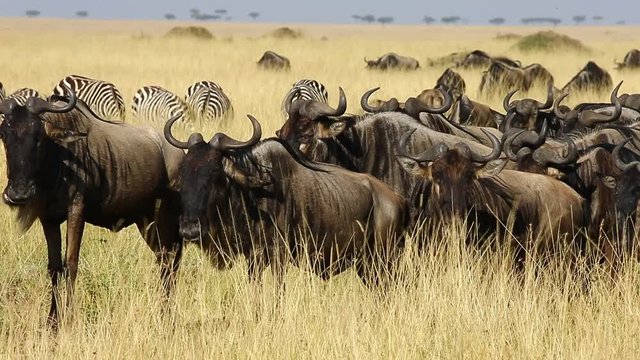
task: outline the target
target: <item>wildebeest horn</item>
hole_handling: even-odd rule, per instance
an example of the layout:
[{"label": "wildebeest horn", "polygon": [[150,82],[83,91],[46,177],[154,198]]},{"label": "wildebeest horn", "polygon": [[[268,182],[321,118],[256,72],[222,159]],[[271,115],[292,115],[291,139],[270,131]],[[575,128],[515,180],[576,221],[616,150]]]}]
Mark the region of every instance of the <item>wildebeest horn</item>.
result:
[{"label": "wildebeest horn", "polygon": [[568,93],[564,93],[554,101],[553,106],[553,111],[556,117],[561,120],[565,120],[567,116],[568,113],[562,113],[562,112],[559,107],[561,102],[569,95]]},{"label": "wildebeest horn", "polygon": [[363,110],[370,113],[377,113],[387,111],[397,111],[400,107],[400,105],[396,98],[393,98],[389,100],[382,105],[378,107],[371,106],[368,102],[370,96],[375,92],[381,88],[377,87],[366,91],[361,98],[360,104]]},{"label": "wildebeest horn", "polygon": [[532,131],[531,130],[518,132],[515,136],[511,136],[506,140],[509,140],[509,145],[513,144],[519,148],[525,146],[538,147],[544,143],[547,135],[548,128],[548,124],[546,118],[543,122],[540,132]]},{"label": "wildebeest horn", "polygon": [[512,144],[515,138],[516,138],[526,131],[526,130],[523,129],[516,132],[512,135],[508,136],[505,140],[503,145],[503,149],[505,153],[510,160],[515,161],[517,160],[517,154],[513,152],[512,148]]},{"label": "wildebeest horn", "polygon": [[492,144],[492,151],[487,155],[482,155],[478,154],[471,150],[471,160],[478,163],[486,163],[496,159],[500,156],[501,152],[501,147],[500,140],[495,136],[484,129],[480,129],[490,140]]},{"label": "wildebeest horn", "polygon": [[49,102],[43,99],[36,97],[32,97],[27,100],[25,105],[28,111],[34,114],[39,114],[44,112],[59,113],[63,113],[68,112],[75,108],[77,100],[76,95],[74,91],[64,84],[62,84],[63,89],[65,94],[68,94],[68,104],[64,106],[60,107],[56,106]]},{"label": "wildebeest horn", "polygon": [[535,151],[533,155],[534,160],[539,163],[543,165],[547,165],[551,164],[556,165],[567,165],[572,163],[576,161],[578,156],[578,151],[575,143],[570,137],[567,141],[567,155],[564,157],[560,155],[555,151],[551,151],[548,149],[541,148]]},{"label": "wildebeest horn", "polygon": [[618,119],[622,112],[622,106],[617,96],[618,90],[622,84],[622,80],[614,89],[611,95],[611,101],[614,106],[615,104],[615,109],[611,115],[607,115],[595,112],[596,111],[586,110],[580,113],[578,119],[581,124],[585,126],[590,127],[602,123],[612,122]]},{"label": "wildebeest horn", "polygon": [[409,157],[416,161],[420,162],[433,161],[443,154],[449,150],[447,145],[443,143],[440,143],[427,149],[427,150],[420,154],[416,155],[410,155],[405,152],[407,142],[409,138],[417,129],[411,129],[403,134],[400,139],[396,146],[396,154]]},{"label": "wildebeest horn", "polygon": [[252,124],[253,130],[253,134],[251,138],[247,141],[243,142],[233,139],[225,134],[221,133],[215,134],[209,143],[214,149],[222,151],[229,150],[240,149],[252,146],[259,142],[261,138],[262,134],[261,126],[259,122],[251,115],[247,115]]},{"label": "wildebeest horn", "polygon": [[546,100],[544,104],[537,101],[536,101],[540,110],[548,110],[552,108],[554,102],[553,89],[553,83],[549,82],[547,90],[547,96]]},{"label": "wildebeest horn", "polygon": [[180,149],[188,149],[189,145],[188,142],[179,141],[173,136],[171,131],[173,124],[182,116],[182,112],[170,118],[165,124],[164,129],[164,135],[167,141],[173,146]]},{"label": "wildebeest horn", "polygon": [[442,89],[438,88],[438,91],[443,94],[444,98],[443,105],[439,108],[432,108],[426,105],[421,101],[416,98],[412,97],[408,99],[405,103],[404,108],[406,113],[412,116],[417,118],[421,112],[425,112],[435,114],[442,114],[449,110],[452,104],[452,97],[449,92]]},{"label": "wildebeest horn", "polygon": [[346,110],[347,104],[346,97],[344,91],[340,86],[339,91],[339,100],[338,107],[335,109],[331,108],[329,105],[323,102],[315,101],[305,101],[303,105],[300,108],[299,112],[310,119],[315,120],[320,117],[338,116],[343,115]]},{"label": "wildebeest horn", "polygon": [[509,112],[512,107],[510,105],[510,101],[512,97],[515,93],[519,91],[519,89],[515,89],[508,93],[503,100],[503,106],[505,110],[505,111]]},{"label": "wildebeest horn", "polygon": [[632,140],[631,138],[627,138],[622,142],[617,145],[616,146],[612,152],[612,156],[614,160],[616,166],[623,172],[628,170],[635,166],[640,166],[640,161],[633,161],[627,164],[623,162],[620,158],[620,151],[626,144]]}]

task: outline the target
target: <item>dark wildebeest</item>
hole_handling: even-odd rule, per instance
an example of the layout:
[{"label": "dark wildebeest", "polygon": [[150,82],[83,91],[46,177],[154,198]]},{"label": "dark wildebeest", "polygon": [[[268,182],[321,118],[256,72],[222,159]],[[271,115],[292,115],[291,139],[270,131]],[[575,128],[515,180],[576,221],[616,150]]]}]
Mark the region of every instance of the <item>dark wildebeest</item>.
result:
[{"label": "dark wildebeest", "polygon": [[384,55],[380,57],[376,60],[368,60],[365,58],[364,60],[367,64],[366,68],[369,69],[388,70],[392,69],[405,70],[415,70],[419,68],[419,63],[416,59],[409,57],[399,55],[395,53],[391,52]]},{"label": "dark wildebeest", "polygon": [[[167,295],[171,291],[182,250],[181,241],[178,234],[178,195],[175,180],[184,154],[171,146],[158,131],[121,124],[112,124],[96,117],[83,102],[77,100],[73,91],[66,89],[70,93],[68,103],[64,101],[48,102],[39,98],[30,98],[23,107],[11,98],[0,103],[0,112],[6,117],[0,125],[0,136],[5,144],[8,183],[3,193],[4,202],[16,210],[22,231],[28,229],[37,218],[41,223],[47,243],[49,272],[52,286],[52,298],[48,320],[54,327],[58,321],[57,292],[58,276],[66,269],[68,306],[72,301],[84,225],[88,223],[116,231],[135,223],[161,264],[161,276]],[[61,257],[61,241],[60,224],[67,221],[65,266]]]},{"label": "dark wildebeest", "polygon": [[288,70],[291,68],[289,59],[270,50],[264,53],[257,63],[258,67],[269,70]]},{"label": "dark wildebeest", "polygon": [[519,61],[515,61],[505,57],[492,57],[487,53],[481,50],[474,50],[467,55],[460,63],[456,64],[457,67],[466,68],[481,68],[485,69],[491,66],[492,62],[499,62],[507,65],[513,67],[521,67],[521,63]]},{"label": "dark wildebeest", "polygon": [[[442,75],[438,78],[434,87],[435,89],[442,88],[446,89],[450,92],[454,99],[459,99],[465,93],[466,89],[466,85],[464,79],[458,73],[454,71],[449,68],[447,68]],[[431,106],[437,106],[430,103],[426,103]],[[442,103],[444,100],[443,98],[440,102]]]},{"label": "dark wildebeest", "polygon": [[534,99],[527,98],[513,101],[511,101],[512,96],[519,90],[510,91],[503,100],[503,106],[506,112],[505,119],[499,126],[500,130],[507,134],[514,128],[535,131],[540,131],[544,122],[551,126],[553,130],[560,127],[554,120],[551,110],[553,106],[553,86],[549,82],[547,90],[547,97],[544,104]]},{"label": "dark wildebeest", "polygon": [[532,64],[526,67],[522,68],[513,67],[499,62],[493,62],[483,76],[480,83],[479,92],[487,96],[500,92],[504,89],[518,89],[526,91],[538,85],[544,85],[553,84],[554,80],[553,76],[541,64]]},{"label": "dark wildebeest", "polygon": [[401,112],[409,115],[418,120],[420,113],[425,112],[433,114],[443,114],[448,111],[451,107],[453,100],[450,93],[442,88],[424,90],[416,97],[410,97],[403,103],[398,102],[395,97],[387,101],[381,101],[381,105],[375,106],[369,105],[369,97],[380,88],[376,87],[365,92],[361,98],[361,106],[367,113],[394,112]]},{"label": "dark wildebeest", "polygon": [[589,61],[561,90],[562,93],[572,93],[590,91],[599,93],[610,89],[613,85],[612,79],[609,73],[600,67],[593,61]]},{"label": "dark wildebeest", "polygon": [[492,109],[487,105],[474,101],[470,100],[466,95],[462,95],[457,102],[452,105],[450,118],[452,122],[461,124],[485,127],[498,127],[504,120],[505,116],[497,111]]},{"label": "dark wildebeest", "polygon": [[631,140],[630,138],[625,140],[616,146],[612,154],[616,165],[620,171],[620,173],[615,182],[616,194],[616,201],[615,205],[616,209],[617,223],[620,238],[627,241],[629,246],[638,244],[631,243],[636,241],[636,226],[638,202],[640,198],[640,157],[633,155],[631,161],[624,159],[621,155],[621,151]]},{"label": "dark wildebeest", "polygon": [[634,49],[632,49],[626,54],[622,63],[617,63],[617,69],[635,69],[640,68],[640,50]]},{"label": "dark wildebeest", "polygon": [[486,156],[474,151],[465,143],[460,143],[451,148],[446,144],[440,143],[417,155],[407,155],[405,147],[412,132],[406,132],[397,144],[396,157],[406,171],[427,185],[418,188],[427,192],[426,196],[415,192],[414,197],[427,197],[421,202],[411,198],[411,204],[420,204],[428,217],[435,217],[446,221],[454,219],[463,219],[470,213],[470,220],[477,219],[476,226],[484,232],[496,231],[496,224],[509,224],[513,226],[512,233],[516,238],[518,243],[534,253],[540,250],[551,250],[554,246],[554,238],[567,236],[570,242],[585,223],[584,200],[569,186],[548,176],[503,169],[505,162],[497,159],[501,152],[499,139],[493,137],[493,150]]},{"label": "dark wildebeest", "polygon": [[[324,103],[309,101],[295,101],[290,110],[288,119],[276,134],[295,148],[299,148],[303,153],[316,161],[333,163],[352,171],[370,174],[392,187],[394,191],[406,198],[413,192],[415,178],[406,173],[395,159],[395,144],[402,134],[415,128],[415,133],[408,147],[409,151],[421,152],[437,143],[443,142],[452,146],[465,140],[453,135],[441,133],[425,126],[408,115],[397,112],[385,112],[361,116],[343,115],[347,107],[345,93],[340,88],[340,98],[338,108],[334,109]],[[475,141],[468,141],[469,148],[477,152],[489,152],[490,149]]]},{"label": "dark wildebeest", "polygon": [[[186,142],[175,139],[170,131],[176,118],[170,119],[165,126],[165,138],[176,147],[188,151],[181,167],[181,189],[182,213],[180,220],[180,234],[186,240],[200,240],[214,244],[209,248],[218,250],[222,259],[228,261],[241,254],[249,260],[249,276],[256,281],[270,262],[277,283],[282,284],[288,254],[294,255],[294,261],[309,259],[313,270],[323,278],[342,272],[352,264],[355,257],[359,257],[357,265],[359,275],[365,280],[374,280],[366,270],[377,267],[376,256],[395,258],[391,252],[398,251],[406,218],[406,206],[403,199],[383,183],[369,175],[351,172],[335,166],[314,163],[301,157],[282,140],[268,139],[260,142],[261,128],[256,119],[249,116],[253,126],[253,136],[246,142],[237,141],[219,132],[207,143],[199,133],[192,134]],[[310,235],[301,239],[296,237],[302,233]]]}]

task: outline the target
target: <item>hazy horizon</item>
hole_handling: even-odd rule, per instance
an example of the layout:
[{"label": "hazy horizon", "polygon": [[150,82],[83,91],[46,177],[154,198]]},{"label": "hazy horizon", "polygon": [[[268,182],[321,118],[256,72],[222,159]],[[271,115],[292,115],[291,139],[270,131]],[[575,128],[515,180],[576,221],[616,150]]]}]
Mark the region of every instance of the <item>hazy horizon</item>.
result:
[{"label": "hazy horizon", "polygon": [[[577,15],[585,16],[584,25],[600,24],[604,25],[622,22],[626,24],[640,24],[640,2],[632,4],[625,0],[614,0],[589,4],[591,1],[569,0],[560,3],[550,0],[539,0],[530,4],[528,9],[523,10],[523,4],[505,0],[495,0],[484,3],[474,1],[467,4],[448,2],[442,2],[431,4],[417,3],[416,1],[400,0],[373,5],[367,1],[357,0],[348,2],[332,0],[304,3],[288,0],[274,0],[267,2],[238,3],[234,1],[224,0],[212,4],[199,0],[174,1],[166,0],[151,1],[151,0],[136,1],[112,0],[107,4],[101,1],[66,0],[55,2],[44,0],[24,0],[19,2],[4,0],[0,0],[0,17],[24,17],[27,10],[39,10],[39,17],[66,18],[75,18],[77,11],[88,11],[88,18],[101,19],[164,19],[166,14],[172,14],[179,20],[191,20],[190,9],[198,9],[201,14],[218,15],[220,19],[214,21],[253,21],[248,14],[254,11],[260,14],[255,21],[260,22],[323,23],[359,23],[351,15],[372,15],[377,18],[382,17],[393,17],[393,22],[399,24],[421,24],[425,15],[435,19],[434,24],[440,24],[443,17],[455,16],[460,17],[459,24],[479,25],[488,23],[490,18],[501,17],[506,20],[505,25],[521,25],[521,18],[560,18],[563,25],[575,24],[572,18]],[[224,14],[215,10],[225,10]],[[602,16],[599,21],[594,16]]]}]

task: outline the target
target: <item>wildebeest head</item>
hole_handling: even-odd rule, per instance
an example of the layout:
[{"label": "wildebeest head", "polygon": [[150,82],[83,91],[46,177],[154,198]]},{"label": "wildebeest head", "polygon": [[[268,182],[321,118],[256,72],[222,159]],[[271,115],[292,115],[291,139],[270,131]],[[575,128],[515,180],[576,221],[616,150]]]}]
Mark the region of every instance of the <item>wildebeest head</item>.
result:
[{"label": "wildebeest head", "polygon": [[238,168],[232,162],[225,159],[225,155],[233,151],[250,147],[259,142],[262,134],[260,125],[254,117],[248,116],[252,123],[253,129],[253,136],[246,142],[235,140],[224,134],[216,133],[207,143],[199,132],[192,134],[186,142],[178,140],[171,134],[171,129],[176,120],[180,119],[180,114],[170,119],[165,125],[164,130],[165,137],[170,144],[178,148],[187,150],[180,172],[181,180],[181,191],[182,213],[180,217],[180,236],[186,240],[193,240],[199,238],[202,232],[206,232],[209,228],[207,210],[210,203],[221,204],[226,204],[228,197],[228,189],[227,182],[229,178],[241,184],[251,186],[260,184],[262,180],[256,179],[248,175]]},{"label": "wildebeest head", "polygon": [[421,112],[425,112],[435,114],[442,114],[446,112],[451,108],[453,101],[450,93],[441,87],[434,89],[428,89],[423,91],[416,97],[410,97],[403,103],[398,102],[397,98],[392,98],[381,105],[376,107],[369,104],[369,97],[381,87],[377,87],[366,91],[361,98],[361,107],[367,112],[372,113],[376,113],[388,111],[397,111],[405,113],[417,119],[418,119]]},{"label": "wildebeest head", "polygon": [[62,106],[55,105],[40,98],[34,97],[28,99],[25,105],[21,105],[14,99],[6,99],[0,103],[0,111],[4,116],[4,120],[0,125],[0,135],[5,147],[8,183],[3,193],[4,202],[9,205],[17,206],[26,204],[33,199],[37,191],[37,177],[45,159],[45,141],[49,140],[60,143],[66,143],[80,139],[84,135],[68,129],[57,128],[43,117],[43,113],[63,113],[71,111],[76,105],[76,94],[66,87],[69,97],[68,103]]},{"label": "wildebeest head", "polygon": [[553,86],[549,82],[547,92],[547,98],[544,104],[536,100],[527,98],[510,102],[511,98],[518,90],[513,90],[507,94],[503,101],[503,107],[507,111],[502,131],[506,133],[512,128],[540,131],[545,117],[540,112],[552,109],[553,103]]},{"label": "wildebeest head", "polygon": [[409,138],[415,130],[410,130],[402,136],[397,145],[396,157],[406,171],[425,180],[431,184],[431,188],[429,196],[430,208],[438,211],[440,215],[446,218],[461,216],[465,213],[469,206],[468,194],[473,181],[479,178],[496,175],[501,170],[507,162],[501,161],[499,167],[491,162],[501,155],[500,142],[496,137],[484,130],[486,136],[490,138],[493,145],[491,153],[487,155],[481,155],[473,152],[466,143],[459,143],[452,149],[442,142],[417,155],[409,155],[404,152]]},{"label": "wildebeest head", "polygon": [[616,166],[621,172],[616,180],[616,213],[619,229],[623,229],[626,221],[634,216],[640,199],[640,161],[634,160],[627,163],[621,158],[621,151],[631,139],[627,139],[616,146],[612,153],[613,158]]},{"label": "wildebeest head", "polygon": [[580,128],[596,126],[600,124],[612,122],[618,120],[622,112],[622,105],[618,96],[618,91],[622,84],[622,80],[614,89],[611,94],[610,100],[614,108],[609,114],[597,112],[592,110],[582,110],[578,108],[569,111],[563,110],[560,104],[569,94],[563,94],[554,101],[553,108],[554,114],[556,118],[562,121],[562,132],[566,133]]},{"label": "wildebeest head", "polygon": [[[313,100],[297,100],[292,103],[289,109],[287,120],[280,130],[276,131],[276,136],[286,141],[293,147],[298,149],[305,154],[309,154],[313,149],[318,139],[326,139],[334,137],[343,132],[348,126],[348,119],[338,118],[345,113],[347,105],[346,97],[342,88],[339,88],[339,102],[337,108],[334,109],[326,103]],[[290,102],[295,95],[292,91],[284,102]]]}]

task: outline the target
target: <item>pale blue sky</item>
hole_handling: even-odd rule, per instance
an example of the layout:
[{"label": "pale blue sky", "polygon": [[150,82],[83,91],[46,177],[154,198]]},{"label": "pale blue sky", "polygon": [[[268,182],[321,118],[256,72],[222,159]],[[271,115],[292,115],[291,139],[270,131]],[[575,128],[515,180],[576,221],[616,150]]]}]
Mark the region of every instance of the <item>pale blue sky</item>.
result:
[{"label": "pale blue sky", "polygon": [[230,0],[209,1],[201,0],[52,0],[0,0],[0,16],[23,16],[27,9],[37,9],[45,17],[74,17],[76,10],[87,10],[92,18],[147,19],[162,19],[166,13],[173,13],[180,19],[189,19],[189,9],[196,8],[205,13],[212,13],[217,9],[226,9],[234,21],[249,21],[248,13],[255,10],[261,13],[259,21],[278,22],[353,23],[352,14],[372,14],[376,16],[393,16],[396,23],[419,23],[425,14],[437,19],[445,16],[458,15],[470,24],[482,24],[492,17],[505,17],[510,24],[519,24],[522,17],[552,17],[561,18],[564,24],[571,23],[572,15],[586,15],[589,23],[594,23],[592,16],[599,15],[605,18],[598,23],[609,24],[624,21],[628,24],[640,24],[640,0],[538,0],[520,1],[498,0],[482,1],[468,0],[446,1],[386,0],[322,0],[318,1],[298,0],[237,1]]}]

